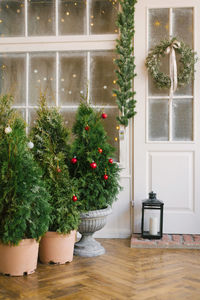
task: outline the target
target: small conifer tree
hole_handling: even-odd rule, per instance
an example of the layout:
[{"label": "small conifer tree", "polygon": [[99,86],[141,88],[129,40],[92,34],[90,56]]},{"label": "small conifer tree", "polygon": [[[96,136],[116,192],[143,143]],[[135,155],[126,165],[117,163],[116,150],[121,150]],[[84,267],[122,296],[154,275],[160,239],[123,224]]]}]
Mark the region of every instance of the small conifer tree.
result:
[{"label": "small conifer tree", "polygon": [[51,220],[49,230],[65,234],[78,228],[79,220],[79,213],[77,207],[78,198],[77,197],[76,180],[70,179],[69,173],[66,161],[67,161],[69,154],[69,146],[68,142],[69,138],[69,132],[64,125],[64,122],[61,115],[56,107],[49,108],[47,105],[45,96],[41,94],[39,107],[35,124],[31,131],[31,137],[34,144],[33,151],[36,160],[37,160],[44,172],[44,179],[48,185],[51,197],[51,201],[50,204],[52,209]]},{"label": "small conifer tree", "polygon": [[118,164],[113,161],[112,156],[114,152],[114,148],[108,143],[108,138],[104,128],[102,122],[107,116],[106,114],[99,111],[95,111],[84,99],[81,102],[76,115],[76,118],[73,130],[75,137],[72,147],[71,154],[71,158],[70,171],[73,177],[77,178],[79,181],[79,200],[78,204],[81,211],[86,211],[102,209],[112,204],[114,200],[115,200],[120,189],[119,180],[119,174],[120,170]]},{"label": "small conifer tree", "polygon": [[25,123],[15,110],[11,109],[11,107],[13,100],[11,96],[5,95],[0,97],[0,241],[5,244],[16,245],[23,239],[32,238],[38,239],[48,230],[50,207],[48,203],[50,196],[45,187],[45,185],[42,179],[42,172],[38,165],[34,160],[33,156],[28,147],[28,142],[25,131]]}]

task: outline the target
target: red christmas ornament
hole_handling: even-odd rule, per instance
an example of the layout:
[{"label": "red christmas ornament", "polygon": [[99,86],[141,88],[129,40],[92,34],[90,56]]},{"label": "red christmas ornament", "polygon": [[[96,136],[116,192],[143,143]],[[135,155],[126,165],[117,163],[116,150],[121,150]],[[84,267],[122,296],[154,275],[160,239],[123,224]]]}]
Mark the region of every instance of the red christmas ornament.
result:
[{"label": "red christmas ornament", "polygon": [[107,114],[106,113],[102,113],[101,117],[104,119],[108,118],[107,117]]},{"label": "red christmas ornament", "polygon": [[57,172],[60,173],[61,171],[61,169],[59,168],[57,168]]},{"label": "red christmas ornament", "polygon": [[101,153],[104,151],[100,148],[98,148],[98,152]]},{"label": "red christmas ornament", "polygon": [[104,180],[107,180],[108,179],[108,175],[106,173],[104,176]]},{"label": "red christmas ornament", "polygon": [[91,162],[93,163],[90,163],[91,168],[94,169],[98,166],[97,165],[95,162]]},{"label": "red christmas ornament", "polygon": [[71,160],[72,165],[73,164],[76,164],[77,162],[77,158],[75,157],[74,156]]},{"label": "red christmas ornament", "polygon": [[113,163],[113,159],[111,157],[109,160],[110,165],[111,164]]},{"label": "red christmas ornament", "polygon": [[89,131],[90,127],[87,125],[86,127],[85,125],[85,130],[88,131]]},{"label": "red christmas ornament", "polygon": [[77,196],[73,195],[72,199],[75,203],[78,199]]}]

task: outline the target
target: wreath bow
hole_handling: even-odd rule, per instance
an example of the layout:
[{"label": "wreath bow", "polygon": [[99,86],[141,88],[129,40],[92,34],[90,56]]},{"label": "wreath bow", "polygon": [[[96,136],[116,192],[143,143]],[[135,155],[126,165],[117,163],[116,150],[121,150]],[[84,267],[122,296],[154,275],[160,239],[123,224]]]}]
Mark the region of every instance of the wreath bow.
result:
[{"label": "wreath bow", "polygon": [[180,48],[181,44],[176,40],[175,40],[170,44],[172,45],[168,46],[165,52],[167,53],[165,54],[169,54],[170,58],[169,57],[170,65],[170,79],[171,83],[170,92],[171,94],[176,91],[178,82],[177,69],[176,55],[175,50],[176,49]]}]

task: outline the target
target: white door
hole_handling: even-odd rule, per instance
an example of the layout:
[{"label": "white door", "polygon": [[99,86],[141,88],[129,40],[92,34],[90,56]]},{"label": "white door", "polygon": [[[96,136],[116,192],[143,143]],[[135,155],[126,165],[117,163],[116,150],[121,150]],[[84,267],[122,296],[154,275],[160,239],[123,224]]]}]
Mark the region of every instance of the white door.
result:
[{"label": "white door", "polygon": [[135,23],[135,59],[137,76],[134,83],[137,101],[137,113],[134,124],[134,198],[135,202],[134,215],[134,232],[141,232],[141,201],[148,197],[148,193],[152,190],[157,193],[157,198],[164,202],[164,233],[200,233],[200,66],[199,61],[195,67],[195,82],[178,89],[170,101],[169,91],[159,90],[152,84],[151,78],[147,73],[145,66],[145,60],[150,48],[160,43],[163,39],[175,36],[195,49],[200,59],[200,0],[194,0],[139,0],[136,6]]}]

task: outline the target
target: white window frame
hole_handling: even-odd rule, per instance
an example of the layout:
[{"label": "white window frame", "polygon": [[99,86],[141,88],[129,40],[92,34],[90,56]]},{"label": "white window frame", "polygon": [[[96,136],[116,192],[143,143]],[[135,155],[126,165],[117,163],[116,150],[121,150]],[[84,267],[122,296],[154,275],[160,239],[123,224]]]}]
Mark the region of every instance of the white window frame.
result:
[{"label": "white window frame", "polygon": [[[58,53],[66,51],[85,51],[90,55],[89,51],[114,50],[116,46],[116,39],[118,38],[118,34],[101,34],[95,35],[89,34],[89,5],[87,5],[86,17],[87,23],[87,34],[83,35],[58,35],[58,0],[55,0],[56,8],[55,22],[56,26],[56,34],[53,36],[28,36],[28,0],[25,0],[25,37],[1,37],[0,42],[0,53],[26,53],[26,104],[14,106],[15,108],[24,109],[26,110],[26,121],[28,124],[28,112],[30,108],[37,108],[37,106],[28,106],[28,92],[29,94],[28,86],[29,66],[28,61],[29,53],[38,52],[56,52],[56,73],[58,70]],[[131,145],[131,124],[121,137],[119,140],[119,164],[122,169],[121,173],[122,177],[130,177],[131,167],[131,153],[130,149]],[[90,77],[89,79],[90,60],[87,59],[88,94],[90,94]],[[79,105],[69,105],[65,106],[61,105],[61,109],[67,109],[77,108]],[[58,73],[57,72],[56,92],[56,104],[58,107]],[[117,104],[115,105],[106,105],[106,108],[117,108]],[[97,108],[105,108],[105,105],[96,105]]]}]

